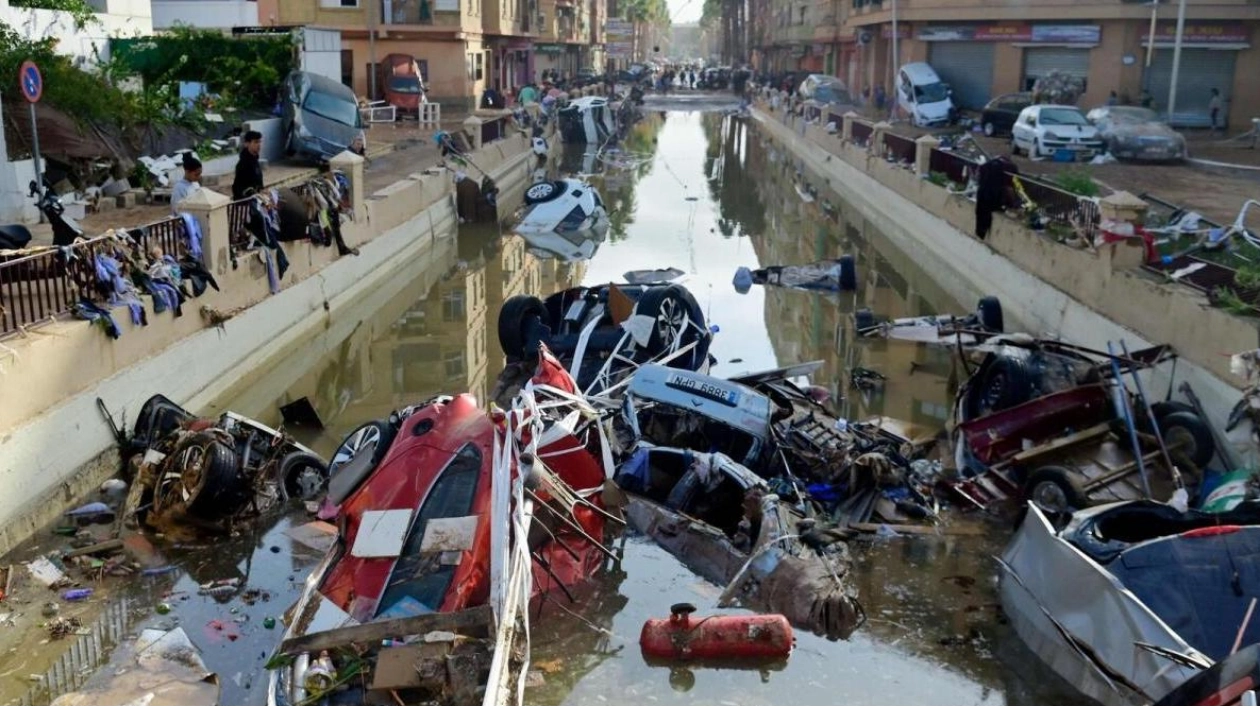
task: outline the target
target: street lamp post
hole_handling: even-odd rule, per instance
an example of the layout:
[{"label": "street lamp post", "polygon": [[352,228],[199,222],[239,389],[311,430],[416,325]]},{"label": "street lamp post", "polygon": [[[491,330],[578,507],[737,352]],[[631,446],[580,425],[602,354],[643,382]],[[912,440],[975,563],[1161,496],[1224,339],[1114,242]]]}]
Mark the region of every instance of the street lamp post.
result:
[{"label": "street lamp post", "polygon": [[1167,113],[1169,125],[1173,121],[1176,104],[1177,90],[1185,20],[1186,0],[1179,0],[1176,30],[1174,42],[1174,51]]},{"label": "street lamp post", "polygon": [[368,22],[369,59],[371,68],[369,72],[369,95],[372,101],[377,98],[377,77],[378,71],[376,53],[377,14],[376,9],[381,0],[367,0]]},{"label": "street lamp post", "polygon": [[888,96],[893,98],[890,108],[890,116],[895,116],[898,102],[895,98],[896,92],[896,86],[895,77],[900,56],[899,49],[898,0],[892,0],[892,62],[887,75],[893,77],[892,91],[888,92]]}]

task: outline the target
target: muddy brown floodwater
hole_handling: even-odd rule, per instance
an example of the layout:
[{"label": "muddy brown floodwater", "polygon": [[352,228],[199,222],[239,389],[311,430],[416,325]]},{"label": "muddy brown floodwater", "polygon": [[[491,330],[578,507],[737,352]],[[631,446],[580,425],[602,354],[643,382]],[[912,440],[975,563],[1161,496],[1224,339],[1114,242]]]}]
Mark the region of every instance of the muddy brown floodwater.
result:
[{"label": "muddy brown floodwater", "polygon": [[[472,392],[484,400],[504,362],[495,334],[498,309],[514,293],[546,294],[571,285],[608,282],[633,269],[676,266],[688,273],[686,283],[719,330],[712,349],[718,376],[818,359],[826,362],[814,382],[827,387],[852,420],[882,413],[940,430],[957,377],[949,353],[906,343],[852,340],[851,312],[862,306],[888,317],[971,310],[975,303],[952,301],[939,284],[953,275],[914,264],[866,224],[837,193],[745,123],[704,102],[648,103],[649,111],[618,154],[599,157],[577,145],[566,151],[559,170],[591,176],[611,209],[612,232],[588,262],[537,257],[520,238],[494,227],[468,226],[438,242],[433,259],[419,263],[361,303],[352,332],[327,331],[270,369],[242,380],[218,405],[275,424],[279,405],[307,395],[328,427],[301,440],[326,454],[358,424],[437,393]],[[980,534],[948,537],[870,537],[853,542],[857,584],[870,621],[845,642],[800,633],[788,664],[763,670],[652,667],[643,661],[637,643],[643,620],[667,615],[670,604],[686,600],[710,611],[721,592],[643,537],[625,536],[623,565],[578,590],[573,605],[560,596],[541,602],[531,615],[534,667],[543,679],[525,695],[534,704],[756,703],[761,704],[1023,704],[1080,703],[1069,687],[1048,673],[1002,622],[995,589],[996,556],[1009,538],[1010,528],[969,521]],[[63,690],[107,676],[114,667],[92,669],[119,639],[148,627],[182,625],[221,681],[223,704],[266,704],[265,661],[280,637],[280,627],[266,630],[263,619],[282,615],[318,557],[284,533],[305,518],[295,513],[232,541],[172,548],[155,541],[177,571],[98,593],[96,615],[125,598],[128,608],[107,611],[102,620],[113,628],[62,680]],[[761,289],[738,295],[730,283],[737,266],[803,262],[848,253],[858,256],[859,290],[837,295]],[[198,583],[235,576],[260,593],[216,599],[197,594]],[[5,699],[19,700],[28,668],[12,654],[0,659]],[[883,385],[855,387],[848,382],[854,366],[885,376]],[[34,690],[24,699],[46,701],[49,693]],[[173,608],[164,616],[154,610],[163,600]]]}]

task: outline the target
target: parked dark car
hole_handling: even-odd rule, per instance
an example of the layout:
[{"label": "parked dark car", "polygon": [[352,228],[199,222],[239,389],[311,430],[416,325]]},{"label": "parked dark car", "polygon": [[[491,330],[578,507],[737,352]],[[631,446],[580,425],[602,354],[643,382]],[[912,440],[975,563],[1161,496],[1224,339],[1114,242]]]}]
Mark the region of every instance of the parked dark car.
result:
[{"label": "parked dark car", "polygon": [[366,126],[359,109],[357,98],[351,89],[335,81],[310,72],[293,71],[284,82],[283,126],[286,154],[307,158],[327,159],[347,150],[362,152],[366,150]]},{"label": "parked dark car", "polygon": [[983,131],[986,136],[993,136],[1010,134],[1013,126],[1021,111],[1032,104],[1032,94],[1027,92],[1022,92],[1002,95],[992,99],[984,108],[981,118],[981,123]]},{"label": "parked dark car", "polygon": [[1098,130],[1112,156],[1118,159],[1149,161],[1171,161],[1184,159],[1187,155],[1185,138],[1173,129],[1151,109],[1135,106],[1105,106],[1091,110],[1086,117]]}]

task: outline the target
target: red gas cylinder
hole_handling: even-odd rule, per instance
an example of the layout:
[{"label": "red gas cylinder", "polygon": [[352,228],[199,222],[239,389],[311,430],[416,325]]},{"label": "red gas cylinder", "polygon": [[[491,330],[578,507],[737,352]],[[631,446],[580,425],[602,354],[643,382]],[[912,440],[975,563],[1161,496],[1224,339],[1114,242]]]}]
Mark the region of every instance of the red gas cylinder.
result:
[{"label": "red gas cylinder", "polygon": [[696,619],[690,616],[697,608],[687,603],[672,605],[670,619],[650,619],[644,624],[640,639],[642,653],[646,656],[666,659],[783,659],[790,654],[793,644],[792,628],[786,618],[780,614],[713,616]]}]

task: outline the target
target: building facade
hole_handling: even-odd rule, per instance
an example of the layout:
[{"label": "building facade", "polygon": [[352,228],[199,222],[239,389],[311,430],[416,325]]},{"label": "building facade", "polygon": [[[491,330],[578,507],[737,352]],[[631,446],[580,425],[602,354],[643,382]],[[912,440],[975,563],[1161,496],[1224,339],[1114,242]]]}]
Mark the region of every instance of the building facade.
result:
[{"label": "building facade", "polygon": [[[1034,0],[1022,3],[979,0],[769,0],[771,15],[766,39],[760,48],[765,70],[817,71],[841,77],[855,93],[881,85],[892,95],[895,67],[911,61],[928,61],[952,88],[957,104],[975,110],[995,96],[1029,89],[1037,77],[1055,69],[1082,78],[1086,89],[1080,105],[1087,107],[1102,104],[1114,90],[1121,101],[1138,102],[1143,92],[1149,92],[1157,110],[1166,111],[1171,85],[1177,4],[1110,0],[1098,4],[1069,0]],[[1188,1],[1173,123],[1184,126],[1207,126],[1212,87],[1221,91],[1229,123],[1235,127],[1249,125],[1252,117],[1260,116],[1260,74],[1247,68],[1260,66],[1260,48],[1256,47],[1260,5],[1242,0]],[[897,23],[897,61],[893,56],[893,17]]]}]

